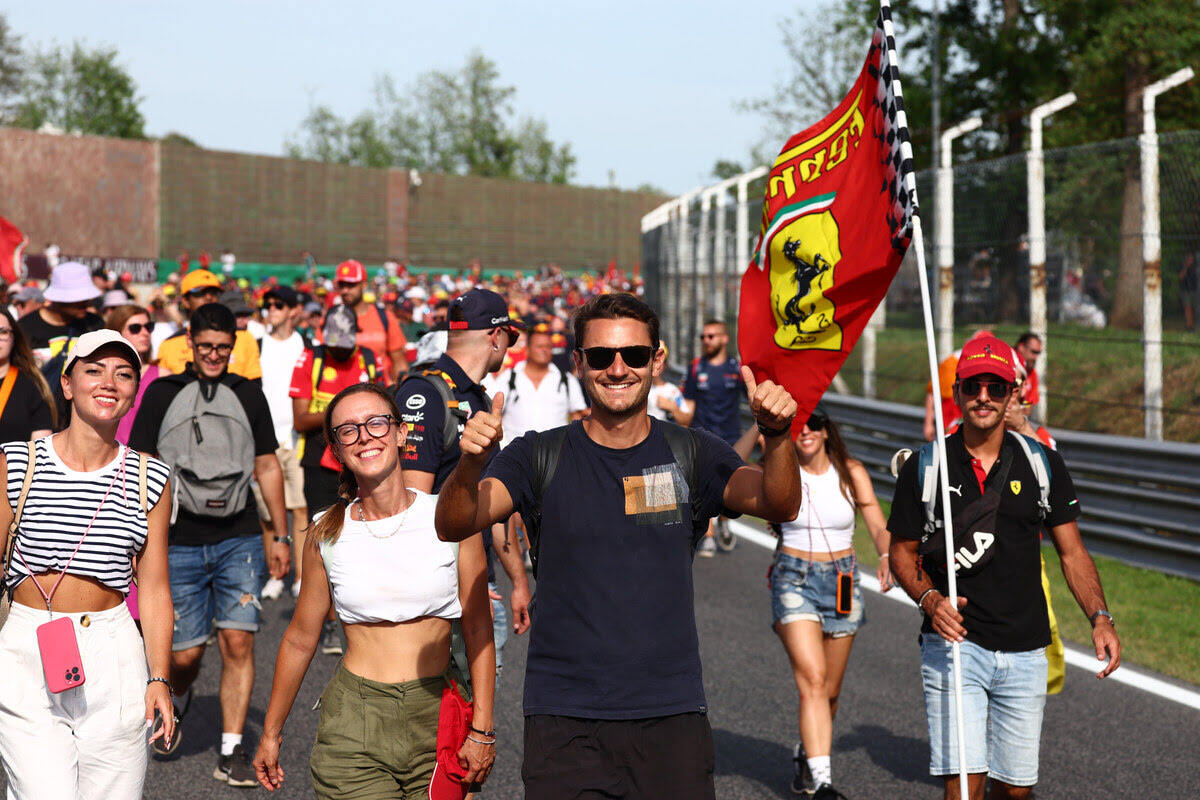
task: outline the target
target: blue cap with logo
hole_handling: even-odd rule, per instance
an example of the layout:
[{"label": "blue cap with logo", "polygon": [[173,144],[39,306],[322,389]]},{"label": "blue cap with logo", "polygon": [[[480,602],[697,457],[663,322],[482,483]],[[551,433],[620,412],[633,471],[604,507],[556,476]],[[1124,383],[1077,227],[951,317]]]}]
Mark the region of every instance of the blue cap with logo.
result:
[{"label": "blue cap with logo", "polygon": [[468,330],[488,330],[498,327],[506,328],[510,346],[517,340],[517,329],[522,329],[523,325],[509,316],[507,303],[502,296],[495,292],[481,288],[474,288],[451,301],[447,316],[449,331]]}]

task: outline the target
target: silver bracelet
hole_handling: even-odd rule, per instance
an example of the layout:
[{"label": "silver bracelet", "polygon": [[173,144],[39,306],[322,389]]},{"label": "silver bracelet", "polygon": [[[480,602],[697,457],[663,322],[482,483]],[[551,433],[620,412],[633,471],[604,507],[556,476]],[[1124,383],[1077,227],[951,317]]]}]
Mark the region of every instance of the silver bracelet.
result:
[{"label": "silver bracelet", "polygon": [[494,738],[489,741],[478,739],[468,734],[466,738],[471,741],[482,745],[489,746],[495,746],[497,740]]},{"label": "silver bracelet", "polygon": [[937,591],[937,588],[932,587],[925,590],[920,596],[917,601],[917,605],[919,609],[924,613],[923,606],[923,600],[931,593]]}]

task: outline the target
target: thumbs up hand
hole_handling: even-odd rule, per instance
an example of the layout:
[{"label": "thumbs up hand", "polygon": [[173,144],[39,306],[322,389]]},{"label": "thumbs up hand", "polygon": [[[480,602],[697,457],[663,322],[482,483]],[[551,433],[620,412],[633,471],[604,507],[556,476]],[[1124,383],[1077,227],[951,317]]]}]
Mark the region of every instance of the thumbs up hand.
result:
[{"label": "thumbs up hand", "polygon": [[768,431],[779,431],[788,432],[797,410],[797,404],[786,389],[769,380],[757,384],[751,367],[743,365],[740,370],[745,384],[751,412],[761,429]]},{"label": "thumbs up hand", "polygon": [[470,418],[464,428],[460,441],[460,448],[464,457],[475,457],[482,460],[503,438],[502,421],[504,395],[499,391],[493,398],[490,411],[480,411]]}]

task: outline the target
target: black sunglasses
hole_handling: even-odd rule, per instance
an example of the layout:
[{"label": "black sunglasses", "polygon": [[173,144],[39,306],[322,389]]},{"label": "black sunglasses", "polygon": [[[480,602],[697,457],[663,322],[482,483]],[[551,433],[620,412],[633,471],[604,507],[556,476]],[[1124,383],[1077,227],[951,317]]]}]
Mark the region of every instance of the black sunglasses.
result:
[{"label": "black sunglasses", "polygon": [[620,354],[624,365],[634,369],[643,368],[649,363],[658,350],[650,346],[639,345],[616,348],[599,346],[579,349],[584,355],[587,365],[594,370],[605,370],[614,362],[616,355]]},{"label": "black sunglasses", "polygon": [[265,302],[262,306],[263,309],[272,310],[279,310],[289,308],[285,304],[279,301],[272,300]]},{"label": "black sunglasses", "polygon": [[824,430],[827,426],[828,422],[828,417],[818,412],[812,414],[807,422],[807,426],[810,431],[817,432]]},{"label": "black sunglasses", "polygon": [[978,378],[969,378],[961,381],[959,385],[961,393],[967,398],[974,399],[980,395],[983,388],[986,387],[989,397],[993,399],[1000,400],[1007,398],[1013,388],[1013,384],[1000,380],[991,380],[985,381]]},{"label": "black sunglasses", "polygon": [[140,334],[143,329],[145,329],[147,333],[152,333],[156,324],[153,320],[146,323],[132,323],[127,326],[130,333],[134,335]]}]

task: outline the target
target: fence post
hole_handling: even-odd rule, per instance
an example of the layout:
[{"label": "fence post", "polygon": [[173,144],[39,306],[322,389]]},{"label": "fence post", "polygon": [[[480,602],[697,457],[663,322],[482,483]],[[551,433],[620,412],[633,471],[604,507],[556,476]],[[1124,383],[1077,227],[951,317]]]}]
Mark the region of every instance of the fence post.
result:
[{"label": "fence post", "polygon": [[[982,123],[981,117],[974,117],[946,130],[940,137],[940,166],[937,172],[937,182],[935,208],[936,212],[936,263],[939,271],[938,322],[938,350],[940,359],[949,356],[953,349],[955,278],[954,268],[953,178],[951,148],[954,139],[980,127]],[[866,384],[864,375],[864,394]]]},{"label": "fence post", "polygon": [[713,240],[713,268],[712,291],[714,295],[714,317],[726,320],[726,294],[728,290],[727,274],[728,270],[728,255],[726,245],[726,213],[727,193],[723,186],[716,194],[714,235]]},{"label": "fence post", "polygon": [[1162,357],[1162,289],[1158,141],[1156,132],[1155,105],[1156,96],[1191,79],[1194,72],[1189,66],[1145,88],[1142,99],[1143,129],[1140,139],[1142,210],[1143,295],[1144,341],[1144,434],[1147,439],[1161,441],[1163,436]]},{"label": "fence post", "polygon": [[1045,251],[1045,214],[1044,159],[1042,147],[1042,124],[1045,118],[1075,102],[1077,96],[1071,91],[1035,108],[1030,115],[1030,149],[1027,155],[1028,231],[1028,249],[1030,264],[1030,329],[1042,339],[1043,347],[1036,365],[1042,385],[1037,405],[1036,416],[1044,424],[1047,419],[1046,367],[1048,344],[1047,337]]},{"label": "fence post", "polygon": [[884,328],[886,319],[886,298],[876,309],[864,329],[862,337],[862,396],[869,399],[876,398],[876,339],[877,331]]},{"label": "fence post", "polygon": [[682,341],[683,337],[683,317],[681,305],[683,286],[684,266],[687,260],[687,247],[689,238],[688,227],[688,213],[689,203],[688,196],[684,195],[679,200],[677,207],[677,234],[674,298],[672,304],[674,312],[674,345],[679,348],[677,352],[684,357],[682,363],[686,364],[690,359],[690,351]]},{"label": "fence post", "polygon": [[713,256],[710,218],[712,205],[712,193],[706,190],[701,196],[701,215],[698,228],[697,245],[697,252],[695,263],[693,292],[696,320],[696,328],[693,332],[693,337],[698,337],[702,326],[702,321],[711,315],[715,286],[709,286],[706,292],[704,282],[712,277]]}]

